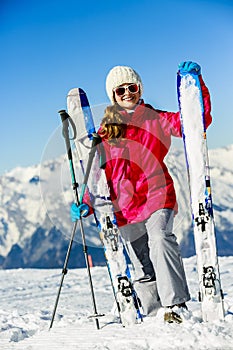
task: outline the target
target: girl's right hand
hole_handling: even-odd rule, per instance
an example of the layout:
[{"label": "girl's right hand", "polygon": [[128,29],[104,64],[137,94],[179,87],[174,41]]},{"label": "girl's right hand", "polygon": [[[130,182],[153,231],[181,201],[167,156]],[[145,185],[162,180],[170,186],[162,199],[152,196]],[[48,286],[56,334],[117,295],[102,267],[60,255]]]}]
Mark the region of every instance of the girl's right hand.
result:
[{"label": "girl's right hand", "polygon": [[81,217],[86,217],[88,215],[89,211],[89,207],[88,205],[83,203],[78,206],[76,203],[74,203],[71,205],[70,212],[72,222],[74,222],[81,219]]}]

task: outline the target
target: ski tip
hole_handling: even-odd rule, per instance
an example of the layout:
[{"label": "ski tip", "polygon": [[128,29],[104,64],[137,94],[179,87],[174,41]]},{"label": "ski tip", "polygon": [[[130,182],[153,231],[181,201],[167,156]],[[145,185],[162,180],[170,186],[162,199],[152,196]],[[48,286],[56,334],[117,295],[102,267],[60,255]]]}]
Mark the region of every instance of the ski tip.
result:
[{"label": "ski tip", "polygon": [[75,96],[79,98],[81,102],[81,106],[84,107],[89,107],[89,102],[87,96],[85,92],[82,88],[73,88],[71,89],[70,89],[68,93],[67,98],[71,98]]},{"label": "ski tip", "polygon": [[88,99],[86,94],[80,87],[79,89],[79,94],[82,108],[86,107],[90,107]]},{"label": "ski tip", "polygon": [[78,88],[80,94],[82,94],[86,95],[85,91],[81,88]]},{"label": "ski tip", "polygon": [[72,96],[76,96],[79,95],[79,88],[74,88],[70,89],[67,95],[68,97]]},{"label": "ski tip", "polygon": [[76,87],[71,89],[70,89],[68,93],[68,96],[81,95],[86,95],[85,91],[81,88]]}]

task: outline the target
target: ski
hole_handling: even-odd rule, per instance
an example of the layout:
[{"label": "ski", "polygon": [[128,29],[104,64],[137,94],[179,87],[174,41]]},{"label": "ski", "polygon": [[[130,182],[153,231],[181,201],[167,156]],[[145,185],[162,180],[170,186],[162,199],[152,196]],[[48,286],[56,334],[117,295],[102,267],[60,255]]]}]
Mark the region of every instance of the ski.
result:
[{"label": "ski", "polygon": [[196,253],[197,257],[197,266],[199,282],[199,300],[201,303],[202,317],[204,322],[224,319],[223,295],[221,286],[218,259],[216,243],[215,229],[211,191],[210,170],[209,164],[205,122],[204,117],[204,107],[201,88],[199,78],[197,74],[184,73],[179,71],[177,77],[177,88],[183,139],[187,169],[190,194],[192,217]]},{"label": "ski", "polygon": [[94,215],[99,232],[100,239],[103,247],[109,273],[112,285],[117,307],[122,325],[126,326],[142,322],[142,314],[140,310],[141,305],[133,285],[129,266],[127,262],[127,254],[118,228],[115,219],[114,212],[106,179],[104,170],[102,166],[104,154],[101,150],[103,148],[101,143],[97,146],[94,158],[88,162],[88,158],[91,150],[92,139],[100,137],[95,133],[95,129],[92,112],[85,92],[79,88],[74,88],[69,91],[67,98],[67,105],[68,113],[72,121],[76,128],[76,134],[74,137],[74,142],[84,177],[87,167],[90,174],[89,179],[83,187],[81,191],[81,201],[87,189],[94,211]]}]

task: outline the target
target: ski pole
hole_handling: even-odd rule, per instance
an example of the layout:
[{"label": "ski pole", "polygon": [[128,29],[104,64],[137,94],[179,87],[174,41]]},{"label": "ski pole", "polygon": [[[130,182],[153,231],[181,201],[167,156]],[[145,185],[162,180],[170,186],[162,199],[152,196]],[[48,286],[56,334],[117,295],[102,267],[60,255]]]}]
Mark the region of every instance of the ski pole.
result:
[{"label": "ski pole", "polygon": [[[71,148],[69,134],[69,122],[68,120],[69,116],[64,109],[58,112],[61,116],[63,127],[63,135],[65,139],[66,148],[68,157],[71,177],[76,204],[80,205],[77,188],[78,188],[78,184],[76,181],[73,163],[72,153]],[[79,224],[80,222],[80,227],[83,246],[83,250],[87,269],[90,288],[94,313],[95,314],[91,316],[95,318],[97,329],[99,329],[99,322],[98,317],[103,316],[102,314],[98,314],[95,299],[94,291],[91,274],[90,270],[90,266],[88,258],[86,241],[84,231],[82,219],[80,217]],[[58,293],[52,317],[52,320],[50,326],[51,330],[53,323],[58,303],[64,279],[64,277],[67,273],[67,267],[70,254],[77,226],[77,220],[74,224],[70,241],[64,265],[62,272],[62,276]]]},{"label": "ski pole", "polygon": [[[89,193],[89,190],[87,185],[90,172],[91,168],[96,151],[96,146],[102,142],[102,141],[101,137],[96,133],[94,131],[91,135],[93,141],[92,142],[91,151],[90,151],[88,159],[86,169],[86,173],[85,171],[80,157],[80,163],[83,175],[84,175],[84,179],[81,192],[80,201],[82,202],[83,197],[86,190],[87,189]],[[104,252],[104,253],[106,265],[108,272],[113,293],[117,308],[119,316],[122,323],[122,320],[120,312],[120,308],[119,303],[116,297],[116,293],[110,268],[108,260],[105,251]],[[95,209],[94,211],[94,216],[96,223],[97,228],[99,224],[96,216]],[[103,164],[105,162],[105,158],[103,155],[102,160]],[[102,238],[101,242],[104,249],[104,244]]]},{"label": "ski pole", "polygon": [[77,226],[77,221],[76,221],[73,226],[72,232],[69,245],[68,248],[64,264],[62,271],[62,275],[58,292],[54,308],[50,325],[49,329],[51,329],[52,328],[56,312],[59,300],[62,287],[65,275],[67,274],[68,270],[67,271],[68,262],[72,247],[75,234]]}]

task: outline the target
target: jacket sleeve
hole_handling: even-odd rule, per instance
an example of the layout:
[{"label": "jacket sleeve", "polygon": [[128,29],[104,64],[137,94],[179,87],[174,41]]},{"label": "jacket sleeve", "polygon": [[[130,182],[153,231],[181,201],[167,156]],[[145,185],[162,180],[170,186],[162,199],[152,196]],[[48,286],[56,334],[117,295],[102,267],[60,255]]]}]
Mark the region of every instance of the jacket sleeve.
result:
[{"label": "jacket sleeve", "polygon": [[201,75],[199,77],[202,93],[204,107],[204,111],[205,125],[207,129],[209,125],[210,125],[212,121],[211,110],[211,104],[209,91],[204,82]]},{"label": "jacket sleeve", "polygon": [[[180,112],[176,112],[158,111],[158,112],[162,118],[161,119],[161,124],[165,132],[165,133],[170,134],[177,137],[181,137],[182,135],[181,131]],[[211,104],[209,91],[204,82],[201,75],[199,77],[202,94],[203,100],[205,124],[207,130],[208,127],[212,122],[211,109]]]}]

